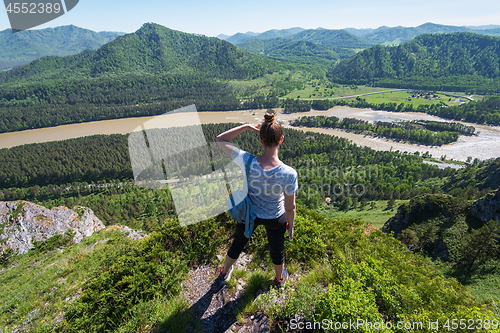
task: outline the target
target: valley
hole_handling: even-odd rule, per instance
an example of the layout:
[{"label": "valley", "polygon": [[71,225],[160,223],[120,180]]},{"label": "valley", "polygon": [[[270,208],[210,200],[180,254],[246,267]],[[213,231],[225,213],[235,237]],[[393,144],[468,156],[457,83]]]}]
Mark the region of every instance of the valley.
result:
[{"label": "valley", "polygon": [[[360,319],[387,324],[406,321],[426,323],[420,331],[431,332],[429,323],[453,317],[490,323],[491,332],[498,331],[500,263],[500,40],[498,27],[475,28],[425,24],[413,28],[343,29],[311,29],[295,28],[226,36],[222,39],[179,31],[154,23],[146,23],[134,33],[108,35],[101,45],[68,55],[53,54],[0,73],[0,331],[15,332],[247,332],[259,326],[270,332],[288,332],[291,318],[305,324],[323,320],[346,321]],[[286,265],[291,275],[285,288],[272,286],[272,267],[264,228],[257,228],[229,282],[223,285],[215,280],[234,232],[234,222],[227,212],[211,214],[214,203],[200,204],[195,197],[202,194],[214,202],[216,183],[204,175],[212,173],[221,162],[212,150],[210,161],[187,145],[194,137],[213,143],[217,135],[242,123],[261,122],[266,112],[274,112],[283,125],[285,138],[279,150],[279,159],[297,171],[295,237],[285,240]],[[141,175],[156,175],[152,155],[140,155],[141,150],[130,146],[131,132],[147,122],[156,136],[144,137],[145,147],[163,152],[182,151],[179,164],[163,158],[161,177],[179,180],[172,184],[162,178],[157,187],[142,186],[135,178],[132,159],[148,165]],[[247,131],[232,140],[233,144],[258,156],[262,149],[256,133]],[[100,224],[76,242],[70,231],[53,232],[48,226],[77,229],[88,215]],[[198,110],[195,118],[170,115],[155,119],[166,112],[194,104]],[[201,222],[183,226],[177,204],[182,204],[188,216],[206,216]],[[377,122],[387,122],[394,136],[378,136]],[[406,130],[423,143],[438,142],[441,146],[408,143]],[[58,31],[47,30],[45,40],[60,43]],[[10,57],[23,62],[21,49]],[[72,27],[77,33],[99,37]],[[9,246],[14,238],[22,247]],[[198,178],[205,188],[191,183]],[[49,220],[56,214],[59,224]]]},{"label": "valley", "polygon": [[[419,145],[372,137],[336,129],[301,127],[301,130],[327,134],[348,139],[354,143],[377,150],[389,150],[413,153],[419,152],[422,156],[427,151],[435,158],[439,160],[442,156],[446,156],[448,160],[465,161],[470,157],[474,159],[486,160],[500,156],[500,127],[494,126],[480,125],[462,122],[464,125],[477,127],[478,136],[461,136],[457,142],[439,147]],[[128,134],[139,125],[155,117],[138,117],[67,125],[8,133],[0,133],[0,148],[8,148],[25,144],[63,140],[99,134]],[[349,117],[371,122],[377,121],[418,120],[446,121],[444,119],[422,113],[392,112],[368,109],[360,109],[348,107],[336,107],[326,111],[312,110],[308,112],[285,114],[279,113],[278,118],[287,126],[290,121],[307,116],[335,116],[341,118]],[[217,123],[252,123],[260,121],[267,110],[256,110],[212,112],[206,111],[197,113],[202,124]],[[170,122],[168,126],[177,126],[175,122]]]}]

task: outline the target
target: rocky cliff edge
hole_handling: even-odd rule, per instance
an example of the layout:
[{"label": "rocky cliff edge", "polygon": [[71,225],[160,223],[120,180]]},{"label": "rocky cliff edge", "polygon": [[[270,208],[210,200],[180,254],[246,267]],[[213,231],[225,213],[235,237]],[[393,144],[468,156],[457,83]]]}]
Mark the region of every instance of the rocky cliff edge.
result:
[{"label": "rocky cliff edge", "polygon": [[64,234],[69,228],[74,234],[73,243],[78,243],[90,236],[95,232],[105,228],[104,224],[96,217],[91,209],[77,206],[72,209],[63,206],[55,207],[50,210],[37,204],[25,201],[18,201],[14,202],[0,202],[0,247],[2,252],[8,248],[12,248],[16,254],[23,254],[28,252],[33,247],[33,240],[39,241],[43,241],[57,234]]}]

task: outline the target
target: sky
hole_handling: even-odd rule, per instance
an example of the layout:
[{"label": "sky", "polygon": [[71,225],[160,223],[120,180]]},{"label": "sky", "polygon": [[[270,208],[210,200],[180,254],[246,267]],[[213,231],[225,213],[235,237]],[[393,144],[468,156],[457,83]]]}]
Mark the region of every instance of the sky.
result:
[{"label": "sky", "polygon": [[[172,29],[211,36],[222,34],[230,35],[240,32],[262,32],[272,29],[283,29],[292,27],[338,29],[351,27],[358,28],[376,28],[380,26],[399,26],[412,27],[428,22],[440,24],[461,26],[500,24],[500,0],[381,0],[317,0],[299,1],[295,0],[279,1],[270,0],[236,1],[221,0],[217,1],[203,0],[143,0],[139,1],[121,0],[81,0],[74,9],[62,16],[32,29],[39,29],[67,25],[72,25],[96,31],[117,31],[129,33],[138,30],[145,22],[154,22]],[[4,9],[0,14],[0,31],[11,27],[7,14]]]}]

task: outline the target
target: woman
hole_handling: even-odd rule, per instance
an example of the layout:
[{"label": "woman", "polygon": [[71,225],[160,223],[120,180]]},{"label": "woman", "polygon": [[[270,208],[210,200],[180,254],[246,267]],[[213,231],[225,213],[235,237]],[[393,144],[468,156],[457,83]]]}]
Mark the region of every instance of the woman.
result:
[{"label": "woman", "polygon": [[[270,113],[264,115],[265,121],[261,124],[252,125],[246,124],[233,128],[217,136],[216,140],[227,155],[244,170],[248,159],[253,156],[245,151],[239,149],[230,143],[232,139],[244,131],[251,130],[258,132],[263,151],[261,155],[252,160],[248,177],[248,193],[256,211],[257,217],[254,223],[254,229],[259,225],[264,225],[266,229],[270,250],[275,272],[275,282],[283,287],[288,277],[288,273],[284,266],[284,234],[288,229],[288,237],[293,238],[295,214],[295,193],[298,188],[297,173],[294,169],[280,161],[278,157],[278,149],[283,140],[283,130],[280,123],[275,119],[275,115]],[[220,270],[219,278],[228,281],[235,262],[244,248],[248,240],[244,235],[245,225],[238,222],[232,245],[228,251],[224,265]]]}]

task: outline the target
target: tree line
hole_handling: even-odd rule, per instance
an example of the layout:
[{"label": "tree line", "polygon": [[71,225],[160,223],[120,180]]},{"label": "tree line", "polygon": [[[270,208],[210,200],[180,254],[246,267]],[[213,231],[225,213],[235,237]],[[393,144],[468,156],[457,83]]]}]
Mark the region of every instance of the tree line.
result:
[{"label": "tree line", "polygon": [[460,134],[468,135],[472,135],[476,129],[472,126],[468,126],[457,123],[445,123],[433,121],[414,120],[416,121],[386,122],[378,121],[372,124],[370,122],[353,118],[346,118],[340,119],[334,116],[305,116],[289,122],[293,126],[298,126],[328,128],[336,128],[343,129],[357,133],[361,133],[379,137],[400,140],[407,142],[428,145],[435,145],[439,146],[457,141]]},{"label": "tree line", "polygon": [[495,125],[500,125],[500,97],[496,96],[491,96],[479,101],[472,101],[465,104],[453,106],[447,106],[440,104],[421,104],[417,106],[410,103],[397,103],[393,102],[371,103],[360,97],[353,99],[336,99],[330,100],[326,99],[309,101],[305,100],[296,100],[288,99],[282,100],[284,108],[284,113],[305,112],[311,109],[320,110],[327,110],[336,106],[348,106],[358,108],[371,108],[375,110],[381,110],[395,112],[421,112],[437,116],[446,119],[482,124]]}]

